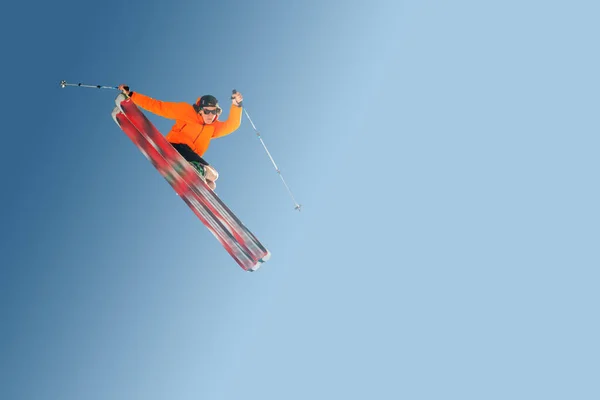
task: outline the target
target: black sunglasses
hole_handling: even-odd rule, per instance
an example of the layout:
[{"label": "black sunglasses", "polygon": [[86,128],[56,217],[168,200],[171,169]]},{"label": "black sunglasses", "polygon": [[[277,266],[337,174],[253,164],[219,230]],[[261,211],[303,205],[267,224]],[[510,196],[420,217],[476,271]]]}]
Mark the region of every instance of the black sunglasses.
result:
[{"label": "black sunglasses", "polygon": [[200,109],[206,114],[208,115],[212,114],[217,115],[218,113],[218,108],[217,108],[213,110],[209,110],[205,108]]}]

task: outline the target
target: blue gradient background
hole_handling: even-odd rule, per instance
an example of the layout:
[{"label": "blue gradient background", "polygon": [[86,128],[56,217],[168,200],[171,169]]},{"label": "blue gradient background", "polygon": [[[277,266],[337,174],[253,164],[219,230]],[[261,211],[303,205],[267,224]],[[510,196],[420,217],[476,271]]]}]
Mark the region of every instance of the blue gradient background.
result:
[{"label": "blue gradient background", "polygon": [[[116,400],[121,399],[600,399],[599,302],[598,122],[600,7],[596,1],[373,1],[365,2],[179,2],[133,1],[12,3],[0,16],[4,65],[2,230],[0,399]],[[242,91],[247,109],[304,211],[298,213],[246,118],[236,133],[214,142],[205,157],[221,172],[217,193],[274,254],[257,273],[244,273],[110,118],[115,92],[57,86],[60,80],[108,85],[129,84],[132,89],[166,101],[191,101],[210,92],[226,103],[232,88]],[[148,115],[164,134],[173,122]]]}]

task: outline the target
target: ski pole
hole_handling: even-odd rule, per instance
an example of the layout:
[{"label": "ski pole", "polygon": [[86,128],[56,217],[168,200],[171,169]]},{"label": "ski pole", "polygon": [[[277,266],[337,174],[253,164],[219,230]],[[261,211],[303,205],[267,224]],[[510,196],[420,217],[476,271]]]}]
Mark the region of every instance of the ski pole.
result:
[{"label": "ski pole", "polygon": [[63,79],[60,83],[61,88],[65,88],[67,86],[85,87],[88,88],[109,89],[119,90],[118,89],[118,87],[111,86],[93,85],[81,84],[83,83],[74,84],[68,83],[64,80]]},{"label": "ski pole", "polygon": [[[295,199],[289,187],[285,181],[282,175],[280,170],[277,166],[273,158],[267,148],[260,134],[249,115],[246,109],[244,108],[244,112],[246,116],[251,124],[258,138],[261,142],[274,167],[276,171],[280,177],[283,183],[290,195],[295,205],[294,209],[301,211],[301,206]],[[233,89],[232,93],[234,94],[238,92],[234,89]],[[239,106],[242,106],[241,102]]]}]

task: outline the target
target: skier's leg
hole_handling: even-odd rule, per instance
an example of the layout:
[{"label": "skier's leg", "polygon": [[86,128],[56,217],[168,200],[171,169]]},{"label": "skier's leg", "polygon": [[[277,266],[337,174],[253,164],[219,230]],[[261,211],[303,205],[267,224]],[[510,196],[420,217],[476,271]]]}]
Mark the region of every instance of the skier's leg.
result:
[{"label": "skier's leg", "polygon": [[204,174],[207,183],[209,187],[213,190],[216,188],[216,182],[215,182],[218,178],[218,173],[213,167],[209,165],[205,165],[204,168],[205,176]]},{"label": "skier's leg", "polygon": [[205,173],[205,177],[206,179],[214,182],[215,181],[218,179],[218,173],[215,168],[209,165],[205,165],[204,167]]},{"label": "skier's leg", "polygon": [[195,168],[204,179],[208,185],[213,191],[216,186],[214,180],[218,179],[218,175],[217,171],[204,160],[204,159],[194,152],[191,149],[188,145],[179,143],[171,143],[176,150]]}]

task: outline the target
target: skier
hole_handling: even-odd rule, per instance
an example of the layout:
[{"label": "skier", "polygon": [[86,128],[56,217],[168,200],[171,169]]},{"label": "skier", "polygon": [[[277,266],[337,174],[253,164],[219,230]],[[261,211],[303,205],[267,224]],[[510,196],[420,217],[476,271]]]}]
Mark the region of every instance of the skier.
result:
[{"label": "skier", "polygon": [[212,139],[222,137],[231,133],[238,129],[241,124],[243,96],[238,91],[232,94],[232,103],[227,120],[221,122],[218,118],[222,111],[216,98],[211,95],[204,95],[196,100],[195,105],[183,102],[168,102],[156,100],[140,93],[131,91],[127,85],[122,84],[117,87],[138,106],[148,111],[165,118],[176,120],[166,138],[173,146],[204,178],[207,184],[213,191],[217,187],[215,182],[218,178],[218,172],[207,162],[202,157],[208,148]]}]

